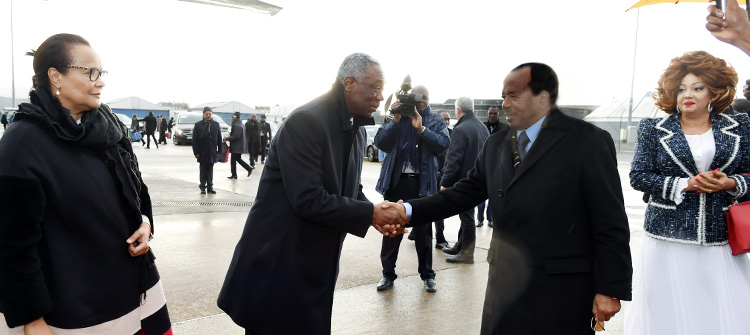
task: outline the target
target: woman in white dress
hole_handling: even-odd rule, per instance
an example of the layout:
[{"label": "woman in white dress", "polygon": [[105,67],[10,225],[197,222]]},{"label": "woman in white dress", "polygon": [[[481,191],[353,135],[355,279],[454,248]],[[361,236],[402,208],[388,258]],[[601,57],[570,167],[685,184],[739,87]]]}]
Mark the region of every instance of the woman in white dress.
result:
[{"label": "woman in white dress", "polygon": [[657,92],[654,96],[657,106],[670,115],[663,118],[649,118],[641,121],[630,176],[632,187],[649,195],[644,226],[645,233],[641,255],[634,269],[634,300],[625,308],[625,334],[750,334],[750,259],[746,256],[732,256],[727,240],[726,211],[731,202],[749,192],[750,176],[741,174],[750,172],[750,120],[746,114],[729,115],[722,113],[734,99],[737,74],[726,62],[703,51],[696,51],[674,58],[660,78]]}]

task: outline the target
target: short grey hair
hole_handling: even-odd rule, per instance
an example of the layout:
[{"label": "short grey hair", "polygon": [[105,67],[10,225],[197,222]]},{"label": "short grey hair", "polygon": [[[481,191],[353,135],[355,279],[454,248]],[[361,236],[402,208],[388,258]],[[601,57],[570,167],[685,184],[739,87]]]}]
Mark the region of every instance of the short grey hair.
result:
[{"label": "short grey hair", "polygon": [[455,106],[459,108],[464,114],[473,112],[474,108],[474,102],[472,98],[465,96],[458,98],[455,103]]},{"label": "short grey hair", "polygon": [[346,77],[352,77],[360,83],[364,78],[369,69],[370,66],[380,66],[379,62],[369,55],[362,53],[355,53],[346,57],[340,66],[337,76],[338,81],[343,85]]}]

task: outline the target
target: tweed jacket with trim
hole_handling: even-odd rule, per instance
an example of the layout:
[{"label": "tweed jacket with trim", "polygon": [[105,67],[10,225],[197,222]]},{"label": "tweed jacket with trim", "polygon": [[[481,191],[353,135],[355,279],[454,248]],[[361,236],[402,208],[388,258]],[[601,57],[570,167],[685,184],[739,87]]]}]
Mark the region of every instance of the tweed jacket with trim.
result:
[{"label": "tweed jacket with trim", "polygon": [[750,172],[750,119],[747,114],[730,115],[711,113],[710,117],[716,148],[715,156],[710,166],[711,170],[718,168],[737,182],[736,192],[722,191],[708,194],[688,192],[684,194],[684,200],[678,205],[671,199],[679,178],[691,178],[705,171],[699,172],[679,121],[680,113],[676,113],[664,118],[647,118],[640,121],[634,157],[631,165],[630,180],[632,188],[651,194],[647,208],[644,226],[647,235],[659,239],[706,246],[727,244],[726,212],[732,200],[745,195],[750,184],[750,176],[740,174]]}]

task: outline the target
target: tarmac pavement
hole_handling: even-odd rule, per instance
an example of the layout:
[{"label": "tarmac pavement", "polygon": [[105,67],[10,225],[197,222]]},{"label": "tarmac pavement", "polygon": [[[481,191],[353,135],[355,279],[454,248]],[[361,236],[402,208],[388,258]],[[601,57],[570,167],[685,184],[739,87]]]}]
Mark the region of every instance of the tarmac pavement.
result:
[{"label": "tarmac pavement", "polygon": [[[215,305],[236,244],[242,232],[247,215],[254,200],[263,166],[259,164],[249,178],[238,165],[238,180],[229,180],[229,163],[216,163],[214,170],[215,195],[201,195],[198,188],[198,165],[189,146],[175,146],[170,140],[169,144],[147,150],[134,142],[134,148],[154,205],[154,220],[155,238],[151,243],[161,275],[175,334],[183,335],[214,334],[239,335],[245,332]],[[417,258],[411,240],[403,239],[396,271],[399,277],[390,291],[378,292],[375,287],[382,277],[379,255],[382,236],[372,227],[364,239],[349,235],[344,244],[334,301],[332,320],[332,334],[479,334],[488,269],[486,258],[492,231],[486,224],[478,229],[474,264],[453,264],[445,262],[446,254],[433,248],[433,266],[436,272],[437,293],[426,293],[417,271]],[[618,152],[618,163],[631,230],[631,247],[635,261],[640,250],[645,205],[641,200],[641,195],[629,186],[628,173],[632,152]],[[364,161],[362,181],[365,193],[372,202],[380,202],[383,198],[374,190],[379,174],[380,164]],[[455,242],[460,225],[458,216],[445,220],[445,236],[451,243]],[[622,334],[622,311],[606,325],[607,330],[601,334]],[[289,315],[290,322],[294,322],[294,315]]]}]

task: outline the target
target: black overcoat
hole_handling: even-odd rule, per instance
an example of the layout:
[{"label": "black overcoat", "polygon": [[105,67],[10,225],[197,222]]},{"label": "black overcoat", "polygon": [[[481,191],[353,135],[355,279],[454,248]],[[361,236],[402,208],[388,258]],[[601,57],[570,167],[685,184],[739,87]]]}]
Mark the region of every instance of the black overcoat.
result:
[{"label": "black overcoat", "polygon": [[[216,163],[218,160],[216,154],[221,151],[222,137],[219,122],[213,121],[200,120],[194,125],[193,132],[192,146],[194,155],[197,154],[200,156],[196,159],[200,163]],[[206,122],[211,122],[209,134],[205,134]]]},{"label": "black overcoat", "polygon": [[230,153],[247,153],[246,145],[245,131],[242,122],[235,122],[232,126],[230,136],[225,139],[230,143]]},{"label": "black overcoat", "polygon": [[[342,244],[347,233],[364,238],[371,224],[374,208],[361,191],[360,181],[366,138],[365,127],[357,127],[357,117],[353,128],[348,114],[341,85],[336,83],[332,91],[300,107],[290,114],[276,134],[260,182],[256,200],[248,216],[242,236],[236,247],[224,284],[218,299],[218,305],[239,325],[254,334],[330,334],[331,314]],[[345,150],[350,152],[344,160]]]},{"label": "black overcoat", "polygon": [[153,134],[156,130],[157,126],[157,122],[156,117],[152,116],[153,115],[149,115],[145,117],[144,118],[146,133],[149,134],[153,135]]},{"label": "black overcoat", "polygon": [[467,113],[461,117],[451,133],[451,138],[449,147],[448,147],[443,168],[443,175],[440,181],[440,185],[444,187],[451,187],[458,181],[467,175],[468,171],[473,167],[476,159],[486,140],[490,135],[484,124],[475,117],[474,113]]},{"label": "black overcoat", "polygon": [[248,120],[245,125],[247,141],[247,148],[248,152],[252,155],[256,155],[260,154],[260,128],[259,123],[256,119],[256,121]]},{"label": "black overcoat", "polygon": [[430,197],[410,201],[413,207],[412,222],[417,225],[466,211],[488,198],[495,222],[488,260],[490,266],[482,322],[482,334],[592,334],[590,327],[593,297],[598,293],[626,300],[631,300],[632,266],[629,245],[629,231],[613,141],[608,133],[588,123],[568,117],[555,108],[550,113],[540,133],[524,160],[514,172],[511,133],[516,131],[509,127],[489,137],[472,170],[453,187]]}]

